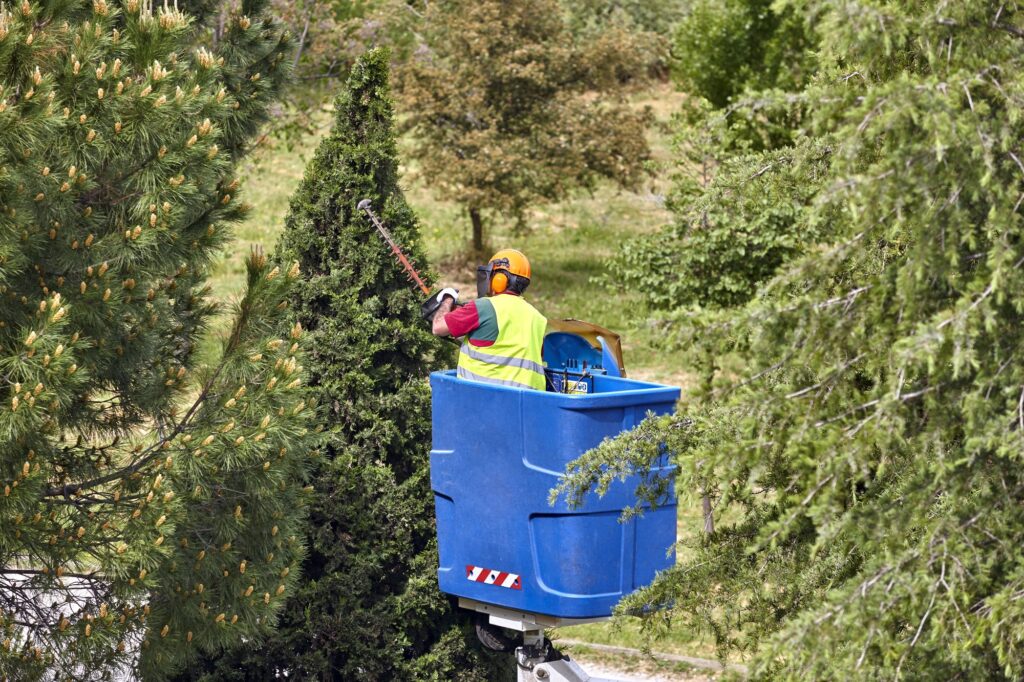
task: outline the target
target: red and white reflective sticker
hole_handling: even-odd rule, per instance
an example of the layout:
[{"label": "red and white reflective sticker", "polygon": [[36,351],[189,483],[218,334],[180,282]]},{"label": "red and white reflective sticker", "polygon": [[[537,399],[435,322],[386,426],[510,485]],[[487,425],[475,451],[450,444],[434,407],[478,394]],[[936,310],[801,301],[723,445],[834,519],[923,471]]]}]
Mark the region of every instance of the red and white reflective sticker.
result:
[{"label": "red and white reflective sticker", "polygon": [[518,590],[522,590],[522,586],[520,575],[472,565],[466,565],[466,580]]}]

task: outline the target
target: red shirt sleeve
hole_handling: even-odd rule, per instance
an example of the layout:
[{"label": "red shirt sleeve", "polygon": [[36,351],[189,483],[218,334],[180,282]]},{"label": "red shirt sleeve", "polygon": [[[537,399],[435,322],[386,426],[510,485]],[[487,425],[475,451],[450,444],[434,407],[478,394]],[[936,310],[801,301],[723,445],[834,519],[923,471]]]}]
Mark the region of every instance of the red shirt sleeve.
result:
[{"label": "red shirt sleeve", "polygon": [[444,320],[449,330],[450,334],[454,337],[461,337],[478,328],[480,323],[475,301],[471,301],[463,306],[455,309],[445,315]]}]

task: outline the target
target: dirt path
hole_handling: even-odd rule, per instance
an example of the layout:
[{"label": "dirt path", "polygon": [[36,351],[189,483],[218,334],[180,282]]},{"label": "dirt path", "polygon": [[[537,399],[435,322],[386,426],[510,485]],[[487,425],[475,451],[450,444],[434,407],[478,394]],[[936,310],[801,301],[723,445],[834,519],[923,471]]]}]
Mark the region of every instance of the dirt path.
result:
[{"label": "dirt path", "polygon": [[[718,679],[724,668],[718,661],[696,657],[659,653],[648,655],[637,649],[591,643],[567,639],[558,641],[559,647],[577,661],[592,678],[617,682],[709,682]],[[742,675],[746,673],[746,667],[731,663],[727,668]]]},{"label": "dirt path", "polygon": [[578,662],[591,677],[593,682],[710,682],[715,680],[715,675],[707,672],[695,671],[688,673],[668,673],[623,672],[577,658]]}]

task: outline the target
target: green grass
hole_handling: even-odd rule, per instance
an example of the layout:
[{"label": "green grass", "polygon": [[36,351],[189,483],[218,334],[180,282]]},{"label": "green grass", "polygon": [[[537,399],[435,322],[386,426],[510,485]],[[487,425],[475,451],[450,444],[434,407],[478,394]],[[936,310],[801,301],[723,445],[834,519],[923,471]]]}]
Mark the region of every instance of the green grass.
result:
[{"label": "green grass", "polygon": [[[659,122],[648,134],[658,172],[638,193],[622,191],[611,185],[603,185],[591,194],[583,193],[561,204],[538,207],[530,216],[528,234],[513,234],[510,225],[498,222],[488,227],[487,240],[492,247],[517,247],[531,259],[533,278],[527,297],[548,317],[571,317],[597,323],[621,334],[627,371],[633,377],[686,386],[690,379],[679,354],[667,354],[657,349],[655,334],[646,323],[647,315],[642,291],[610,291],[594,282],[605,274],[605,261],[616,253],[621,242],[652,231],[672,219],[661,199],[668,191],[668,170],[672,154],[667,122],[679,105],[681,95],[663,87],[637,100],[639,106],[651,106]],[[242,167],[243,197],[253,208],[245,222],[235,227],[236,241],[213,269],[211,283],[217,298],[228,304],[240,294],[244,283],[244,259],[254,243],[271,252],[282,229],[290,197],[301,180],[304,167],[326,127],[297,150],[269,144]],[[468,257],[470,225],[463,209],[434,195],[423,180],[406,171],[405,195],[421,219],[421,233],[431,265],[441,284],[454,285],[472,297],[476,261]],[[639,648],[644,644],[636,622],[628,619],[617,623],[592,624],[560,630],[560,636],[597,643]],[[713,658],[713,646],[686,629],[678,629],[652,646],[657,651]],[[692,539],[702,526],[698,500],[680,500],[679,537]],[[207,354],[227,330],[228,316],[223,314],[212,329],[203,349]]]},{"label": "green grass", "polygon": [[290,198],[302,178],[305,164],[312,156],[316,141],[311,139],[309,146],[290,151],[281,146],[264,146],[243,163],[240,174],[243,181],[242,198],[251,208],[246,220],[234,227],[235,241],[214,267],[211,283],[216,295],[226,301],[241,294],[245,279],[245,260],[252,246],[261,246],[270,253],[283,229]]}]

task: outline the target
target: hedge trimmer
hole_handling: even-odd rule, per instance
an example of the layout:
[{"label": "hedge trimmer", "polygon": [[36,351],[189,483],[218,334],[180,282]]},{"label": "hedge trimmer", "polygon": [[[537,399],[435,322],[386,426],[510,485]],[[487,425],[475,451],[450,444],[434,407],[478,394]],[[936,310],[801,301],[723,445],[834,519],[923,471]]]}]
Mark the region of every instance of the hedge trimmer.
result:
[{"label": "hedge trimmer", "polygon": [[371,208],[371,199],[363,199],[357,204],[357,209],[365,212],[385,242],[391,249],[399,264],[403,268],[411,282],[417,285],[423,294],[429,296],[431,293],[411,261],[404,253],[389,231]]},{"label": "hedge trimmer", "polygon": [[425,319],[432,319],[445,297],[453,298],[453,303],[457,303],[458,293],[455,289],[445,288],[435,295],[429,289],[416,269],[413,263],[405,254],[390,232],[372,209],[370,199],[365,198],[357,204],[357,209],[364,211],[377,230],[381,237],[390,248],[398,263],[405,272],[410,281],[416,285],[422,293],[429,298],[421,305],[421,311]]}]

